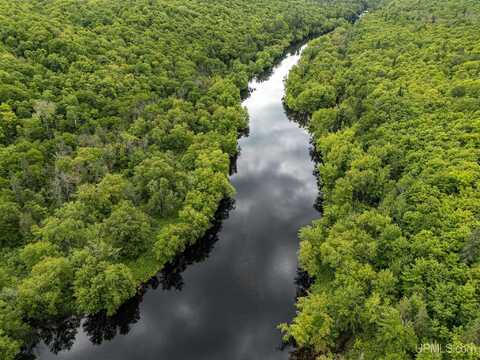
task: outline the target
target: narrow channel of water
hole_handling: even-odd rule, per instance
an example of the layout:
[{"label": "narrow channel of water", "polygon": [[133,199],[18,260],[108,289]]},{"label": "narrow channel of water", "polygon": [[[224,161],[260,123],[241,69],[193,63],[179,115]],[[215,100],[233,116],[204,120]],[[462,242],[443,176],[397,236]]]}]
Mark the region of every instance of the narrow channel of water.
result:
[{"label": "narrow channel of water", "polygon": [[[282,103],[284,92],[284,78],[299,59],[299,52],[286,56],[267,80],[262,82],[252,81],[250,85],[255,91],[243,102],[250,114],[250,134],[240,140],[241,152],[231,179],[237,191],[233,208],[224,204],[216,227],[199,243],[150,283],[145,292],[125,304],[116,316],[109,318],[101,315],[93,316],[76,323],[66,324],[64,328],[52,329],[49,347],[44,343],[35,350],[38,359],[45,360],[250,360],[289,359],[288,350],[281,351],[281,336],[276,326],[293,318],[295,311],[298,239],[297,230],[319,216],[313,206],[318,192],[309,150],[309,134],[287,118]],[[62,350],[55,354],[51,350]]]}]

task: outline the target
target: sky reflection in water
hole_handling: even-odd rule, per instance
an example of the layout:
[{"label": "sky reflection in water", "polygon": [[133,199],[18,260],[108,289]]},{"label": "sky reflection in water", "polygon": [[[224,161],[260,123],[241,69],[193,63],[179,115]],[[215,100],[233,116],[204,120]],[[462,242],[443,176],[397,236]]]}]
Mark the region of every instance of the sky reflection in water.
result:
[{"label": "sky reflection in water", "polygon": [[[231,177],[237,192],[234,209],[230,212],[217,235],[214,230],[204,242],[176,264],[177,271],[165,272],[159,276],[160,283],[151,283],[158,290],[150,290],[125,305],[116,317],[109,319],[99,314],[84,321],[70,349],[55,355],[43,344],[35,350],[40,360],[121,360],[132,359],[217,360],[288,359],[288,351],[280,351],[281,337],[276,325],[292,319],[296,292],[295,280],[297,269],[298,229],[319,215],[313,207],[317,194],[316,179],[312,173],[314,166],[309,154],[309,135],[287,118],[282,105],[284,90],[283,80],[300,56],[296,54],[286,57],[267,81],[250,83],[255,90],[244,103],[250,113],[250,135],[240,140],[241,153],[237,162],[237,173]],[[129,334],[115,336],[116,332]],[[101,345],[94,345],[92,339]]]}]

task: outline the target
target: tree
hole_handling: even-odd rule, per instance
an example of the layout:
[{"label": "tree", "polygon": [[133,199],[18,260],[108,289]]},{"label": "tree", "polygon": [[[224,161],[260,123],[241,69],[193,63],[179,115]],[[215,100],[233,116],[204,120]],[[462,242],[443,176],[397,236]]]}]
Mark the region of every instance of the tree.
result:
[{"label": "tree", "polygon": [[114,206],[111,215],[103,222],[102,231],[103,235],[112,246],[120,249],[120,255],[129,258],[136,258],[145,251],[152,240],[153,233],[151,227],[151,220],[146,214],[137,208],[129,201],[121,201],[118,205]]},{"label": "tree", "polygon": [[13,202],[7,200],[0,202],[0,245],[2,248],[7,247],[11,247],[18,246],[19,242],[21,238],[20,231],[20,212],[17,204]]},{"label": "tree", "polygon": [[220,78],[215,78],[213,83],[208,92],[208,96],[210,101],[215,104],[226,106],[234,106],[238,104],[240,100],[240,92],[238,88],[234,84],[232,81],[227,80]]},{"label": "tree", "polygon": [[11,139],[15,138],[16,132],[16,127],[18,122],[15,113],[11,109],[9,105],[5,103],[0,104],[0,143],[10,143]]},{"label": "tree", "polygon": [[19,352],[21,348],[21,342],[13,339],[3,334],[3,331],[0,330],[0,355],[2,359],[7,360],[14,360],[16,356]]},{"label": "tree", "polygon": [[320,108],[329,108],[334,106],[336,97],[335,88],[331,86],[327,85],[317,84],[310,85],[298,95],[297,99],[295,100],[298,108],[305,112],[310,113]]},{"label": "tree", "polygon": [[325,134],[329,132],[334,132],[340,128],[340,124],[338,123],[339,113],[338,109],[332,108],[328,108],[326,109],[318,109],[312,114],[312,118],[310,122],[310,127],[313,133],[317,136]]},{"label": "tree", "polygon": [[113,206],[124,200],[133,200],[135,197],[134,189],[132,184],[120,174],[108,174],[97,184],[85,184],[80,186],[76,194],[76,198],[82,203],[86,205],[89,210],[93,212],[98,212],[98,218],[109,214],[112,210]]},{"label": "tree", "polygon": [[87,214],[88,209],[81,202],[72,202],[57,211],[55,215],[47,218],[41,226],[35,230],[35,235],[39,238],[58,247],[62,250],[67,252],[71,249],[81,247],[85,245],[90,234],[89,231],[88,223],[92,214]]},{"label": "tree", "polygon": [[88,257],[82,267],[75,273],[74,290],[77,309],[83,313],[92,314],[104,310],[110,315],[114,313],[122,303],[134,295],[135,293],[136,282],[133,277],[129,268],[122,264],[110,264],[105,261],[99,261],[93,257]]},{"label": "tree", "polygon": [[71,286],[73,279],[73,269],[67,258],[57,258],[49,257],[42,260],[33,267],[30,275],[21,282],[18,288],[18,298],[19,306],[29,319],[44,320],[61,316],[68,314],[72,309],[72,291]]},{"label": "tree", "polygon": [[33,243],[27,244],[25,247],[21,249],[19,255],[19,259],[26,265],[27,269],[31,269],[38,263],[46,258],[51,257],[53,258],[58,257],[61,255],[57,247],[54,245],[46,241],[41,241]]},{"label": "tree", "polygon": [[135,168],[135,174],[134,181],[137,186],[137,190],[147,204],[147,208],[151,213],[165,216],[170,214],[179,206],[181,199],[185,192],[185,181],[183,173],[177,171],[173,163],[172,159],[167,156],[155,156],[145,160]]},{"label": "tree", "polygon": [[329,307],[328,298],[322,294],[316,294],[311,296],[300,298],[296,306],[300,312],[294,320],[293,324],[289,326],[283,324],[279,327],[284,333],[285,340],[289,340],[290,337],[293,337],[301,347],[312,345],[317,353],[326,354],[330,354],[330,347],[333,343],[331,338],[334,322],[329,312]]},{"label": "tree", "polygon": [[18,339],[26,338],[31,330],[27,324],[23,321],[20,309],[13,304],[12,304],[0,299],[0,355],[2,359],[14,359],[21,347],[21,343]]}]

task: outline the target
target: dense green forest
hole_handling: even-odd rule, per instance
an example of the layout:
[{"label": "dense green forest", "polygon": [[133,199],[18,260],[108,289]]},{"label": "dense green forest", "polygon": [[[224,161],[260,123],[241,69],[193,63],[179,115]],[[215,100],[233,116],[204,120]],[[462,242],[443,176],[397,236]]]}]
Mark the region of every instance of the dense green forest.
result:
[{"label": "dense green forest", "polygon": [[[321,159],[319,170],[323,204],[323,217],[301,231],[300,263],[315,280],[309,294],[298,301],[299,314],[291,324],[282,326],[287,338],[293,337],[299,345],[311,350],[320,359],[344,358],[349,359],[480,359],[480,93],[480,2],[476,0],[393,0],[363,17],[356,25],[343,27],[311,43],[298,66],[289,75],[285,102],[292,110],[306,117]],[[426,344],[440,343],[444,352],[422,351]]]},{"label": "dense green forest", "polygon": [[238,133],[247,126],[247,114],[240,104],[241,93],[246,91],[248,79],[270,68],[288,46],[309,36],[327,32],[354,19],[367,5],[364,0],[241,0],[85,0],[0,0],[0,359],[13,359],[38,325],[70,315],[106,311],[109,315],[134,294],[139,283],[147,279],[208,229],[219,202],[233,193],[228,177],[230,158],[236,154]]}]

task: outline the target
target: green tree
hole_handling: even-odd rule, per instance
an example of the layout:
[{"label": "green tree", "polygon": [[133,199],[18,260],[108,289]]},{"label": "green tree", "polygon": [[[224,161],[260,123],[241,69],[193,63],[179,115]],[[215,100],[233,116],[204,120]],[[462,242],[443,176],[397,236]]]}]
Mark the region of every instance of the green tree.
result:
[{"label": "green tree", "polygon": [[110,264],[104,261],[100,261],[89,257],[85,261],[82,267],[75,273],[74,289],[74,293],[77,309],[83,313],[92,314],[104,309],[110,316],[114,313],[122,303],[131,297],[135,294],[136,283],[129,268],[122,264]]},{"label": "green tree", "polygon": [[109,243],[114,247],[120,249],[120,254],[125,257],[130,258],[134,258],[141,254],[147,249],[153,235],[151,227],[151,220],[146,214],[137,208],[129,201],[121,201],[118,205],[114,206],[111,215],[103,221],[102,232]]},{"label": "green tree", "polygon": [[38,320],[45,320],[54,317],[64,316],[72,310],[71,300],[73,296],[71,286],[73,279],[73,269],[67,258],[55,258],[49,257],[43,259],[32,268],[31,274],[20,283],[18,289],[18,301],[20,307],[27,317]]}]

